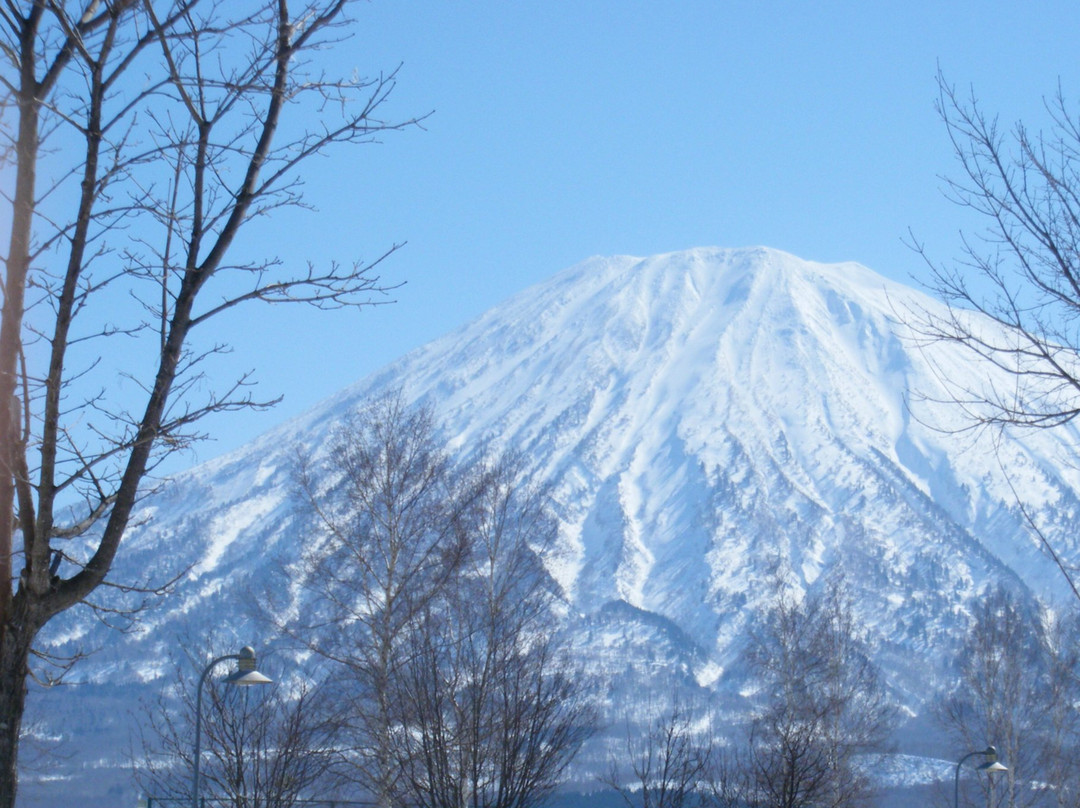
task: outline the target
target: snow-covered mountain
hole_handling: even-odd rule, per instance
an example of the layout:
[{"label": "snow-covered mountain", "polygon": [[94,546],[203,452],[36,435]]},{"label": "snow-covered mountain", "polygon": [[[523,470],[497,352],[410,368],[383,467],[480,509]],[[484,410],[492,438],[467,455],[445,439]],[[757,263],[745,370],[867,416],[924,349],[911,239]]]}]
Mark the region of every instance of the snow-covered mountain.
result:
[{"label": "snow-covered mountain", "polygon": [[[1064,598],[1063,582],[1023,525],[1017,495],[1067,557],[1080,560],[1074,523],[1080,492],[1076,430],[993,436],[954,431],[963,423],[938,380],[942,367],[959,383],[986,381],[951,345],[913,346],[897,316],[912,308],[935,308],[935,301],[856,264],[818,265],[771,249],[699,249],[647,258],[592,258],[507,301],[466,326],[412,353],[246,447],[187,472],[147,502],[118,558],[117,580],[164,579],[190,566],[177,590],[126,636],[107,634],[87,613],[71,617],[54,634],[68,648],[106,646],[77,670],[77,697],[36,697],[31,708],[50,733],[65,734],[81,749],[129,721],[114,706],[162,675],[176,641],[217,631],[240,599],[259,588],[299,546],[293,472],[296,448],[318,449],[346,413],[374,394],[396,387],[435,406],[451,447],[464,453],[484,439],[524,452],[533,475],[552,484],[564,547],[555,573],[570,603],[572,639],[590,673],[609,683],[609,716],[618,721],[678,681],[737,711],[738,654],[766,596],[768,570],[779,562],[811,589],[831,570],[843,570],[890,684],[911,715],[918,715],[966,622],[970,602],[988,582],[1006,579],[1047,600]],[[93,722],[94,705],[112,705]],[[73,772],[87,761],[71,759]]]}]

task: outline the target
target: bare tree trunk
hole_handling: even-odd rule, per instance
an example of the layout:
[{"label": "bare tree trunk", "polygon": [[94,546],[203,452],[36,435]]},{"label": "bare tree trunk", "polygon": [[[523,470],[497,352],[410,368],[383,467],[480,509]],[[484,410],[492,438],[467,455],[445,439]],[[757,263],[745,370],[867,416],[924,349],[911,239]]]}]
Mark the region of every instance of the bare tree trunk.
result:
[{"label": "bare tree trunk", "polygon": [[[9,1],[0,10],[0,103],[18,124],[0,128],[0,170],[14,168],[10,239],[5,260],[0,327],[0,720],[0,808],[14,805],[19,734],[31,657],[40,629],[105,584],[149,472],[165,457],[202,437],[191,426],[210,413],[266,406],[246,393],[246,376],[224,391],[199,393],[200,363],[222,348],[194,349],[189,339],[195,327],[248,301],[308,303],[323,308],[366,306],[383,290],[370,272],[394,247],[373,261],[293,273],[268,256],[229,256],[248,218],[301,203],[299,166],[337,143],[369,143],[375,134],[416,124],[416,119],[391,124],[375,113],[394,87],[394,76],[340,79],[309,72],[307,53],[340,40],[339,27],[350,0],[311,0],[302,4],[300,25],[285,0],[236,3],[195,0],[126,0],[69,2]],[[148,357],[138,376],[142,401],[112,396],[116,370],[98,367],[110,337],[144,338]],[[279,124],[286,109],[315,121],[283,135]],[[105,288],[126,292],[129,307],[97,303]],[[205,300],[220,275],[239,279]],[[68,349],[77,342],[86,353],[77,360]],[[108,323],[94,319],[108,306]],[[61,575],[51,566],[65,561]],[[23,322],[32,307],[34,323]]]},{"label": "bare tree trunk", "polygon": [[27,694],[27,683],[28,663],[33,640],[42,622],[40,615],[33,613],[26,598],[16,597],[13,604],[13,617],[0,642],[0,808],[14,808],[18,777],[17,765],[19,741]]},{"label": "bare tree trunk", "polygon": [[18,751],[27,691],[26,679],[31,645],[41,624],[32,613],[26,597],[14,594],[14,537],[18,521],[28,521],[31,515],[15,507],[17,484],[21,476],[19,412],[17,406],[18,363],[22,349],[22,330],[34,206],[39,121],[36,94],[38,86],[32,67],[33,32],[37,24],[31,14],[25,22],[30,32],[21,42],[23,62],[20,73],[18,98],[19,126],[15,147],[16,180],[12,214],[12,226],[3,289],[3,308],[0,317],[0,808],[14,808],[18,779]]}]

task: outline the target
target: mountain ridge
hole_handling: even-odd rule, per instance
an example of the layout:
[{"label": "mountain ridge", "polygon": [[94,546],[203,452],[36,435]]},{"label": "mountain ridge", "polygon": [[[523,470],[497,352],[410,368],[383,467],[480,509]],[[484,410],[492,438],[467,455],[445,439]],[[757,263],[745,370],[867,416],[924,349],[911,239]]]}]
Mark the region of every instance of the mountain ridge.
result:
[{"label": "mountain ridge", "polygon": [[[833,530],[842,535],[865,503],[899,497],[904,520],[953,522],[952,539],[980,558],[985,570],[1009,556],[1018,564],[1042,558],[1016,546],[1017,525],[992,549],[972,535],[977,528],[1008,517],[1004,486],[982,462],[964,464],[966,438],[913,423],[904,395],[914,382],[927,388],[928,371],[917,366],[890,319],[894,298],[909,299],[911,292],[855,264],[818,265],[775,250],[703,248],[653,257],[591,258],[516,296],[468,324],[399,360],[251,444],[271,448],[255,469],[240,469],[259,449],[239,450],[192,473],[204,477],[229,466],[230,485],[264,492],[206,527],[217,536],[192,572],[207,574],[245,526],[289,506],[281,495],[282,449],[291,440],[312,448],[323,443],[342,412],[368,396],[401,384],[409,397],[432,402],[447,428],[449,448],[460,451],[491,439],[525,453],[533,473],[553,485],[569,561],[555,573],[576,608],[588,612],[616,599],[666,615],[689,609],[707,619],[695,637],[725,630],[715,622],[749,571],[743,562],[764,550],[744,525],[758,513],[789,541],[783,553],[810,584],[840,545],[821,538]],[[654,573],[671,565],[698,576],[691,587],[671,587],[672,575]],[[955,412],[938,406],[934,420],[955,420]],[[987,475],[972,500],[962,494]],[[1029,460],[1030,469],[1045,476],[1046,464]],[[983,518],[960,518],[964,509]]]},{"label": "mountain ridge", "polygon": [[[932,299],[854,263],[819,264],[762,247],[741,249],[701,248],[649,257],[592,257],[517,295],[238,449],[183,473],[143,506],[116,563],[117,580],[165,579],[188,568],[176,592],[76,674],[92,688],[116,679],[152,688],[173,637],[207,634],[244,588],[258,587],[295,553],[310,529],[292,500],[295,452],[320,453],[342,417],[369,398],[399,387],[407,399],[434,406],[451,452],[466,454],[484,444],[522,453],[530,476],[549,485],[560,526],[560,558],[550,569],[566,595],[570,642],[595,677],[608,680],[607,710],[632,710],[673,682],[692,687],[734,715],[740,710],[741,650],[766,602],[771,570],[785,568],[806,591],[835,574],[844,575],[889,684],[907,712],[917,716],[967,624],[969,605],[983,587],[1002,580],[1052,601],[1068,597],[1058,573],[1026,530],[1013,489],[1071,561],[1080,557],[1070,524],[1080,510],[1080,472],[1072,461],[1080,445],[1075,428],[998,438],[996,449],[963,427],[935,373],[945,366],[961,381],[986,382],[950,345],[920,345],[897,317],[904,309],[940,310]],[[60,653],[108,636],[83,613],[51,634]]]}]

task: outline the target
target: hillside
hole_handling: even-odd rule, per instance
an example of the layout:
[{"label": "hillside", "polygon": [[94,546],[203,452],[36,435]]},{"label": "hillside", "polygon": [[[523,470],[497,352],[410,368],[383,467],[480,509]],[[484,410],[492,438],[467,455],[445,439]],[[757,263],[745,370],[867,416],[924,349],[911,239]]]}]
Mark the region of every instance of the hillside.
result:
[{"label": "hillside", "polygon": [[[400,386],[410,400],[431,402],[443,422],[448,447],[466,454],[485,440],[524,452],[531,476],[552,485],[562,550],[552,571],[565,592],[573,647],[605,692],[608,720],[640,717],[680,683],[736,716],[745,679],[738,657],[762,605],[770,568],[784,566],[809,590],[833,572],[843,572],[891,689],[914,721],[948,669],[950,649],[966,627],[969,604],[986,584],[1003,579],[1047,601],[1065,598],[1061,581],[1024,526],[1013,490],[1069,558],[1080,560],[1073,523],[1080,490],[1076,431],[982,437],[961,431],[958,410],[933,400],[944,397],[934,366],[961,380],[975,372],[944,344],[914,348],[896,314],[935,303],[856,264],[821,265],[759,247],[742,250],[699,249],[642,259],[626,256],[590,259],[515,297],[239,450],[187,472],[145,503],[115,569],[117,581],[163,580],[183,571],[179,586],[125,635],[110,634],[86,611],[57,627],[55,651],[105,646],[75,672],[77,696],[37,694],[31,708],[43,723],[42,735],[60,735],[75,754],[61,776],[88,782],[86,751],[122,737],[131,721],[115,708],[155,689],[177,641],[232,632],[238,645],[251,642],[249,623],[235,616],[240,600],[267,587],[310,528],[295,505],[293,473],[296,451],[319,452],[343,416],[369,397]],[[53,792],[27,771],[22,805]],[[107,771],[125,764],[119,749],[93,759]],[[930,744],[904,751],[933,757]],[[344,336],[336,350],[361,350]],[[88,712],[108,719],[80,723]]]}]

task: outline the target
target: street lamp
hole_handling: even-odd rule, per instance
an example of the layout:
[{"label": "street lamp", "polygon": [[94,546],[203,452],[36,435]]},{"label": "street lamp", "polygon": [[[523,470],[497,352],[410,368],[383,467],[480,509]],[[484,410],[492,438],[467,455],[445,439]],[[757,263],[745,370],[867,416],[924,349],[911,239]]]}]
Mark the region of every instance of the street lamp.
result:
[{"label": "street lamp", "polygon": [[192,808],[199,808],[201,741],[201,714],[202,688],[211,670],[220,662],[237,659],[237,670],[223,679],[226,683],[241,686],[271,684],[272,680],[256,670],[256,656],[252,647],[246,646],[237,654],[224,655],[214,659],[203,670],[197,688],[193,783],[192,790]]},{"label": "street lamp", "polygon": [[984,756],[988,760],[976,767],[977,771],[982,771],[989,775],[1009,770],[997,760],[997,752],[994,746],[989,746],[984,750],[975,751],[969,753],[960,759],[956,765],[954,784],[954,808],[958,808],[958,789],[960,769],[963,763],[968,759],[975,756],[980,755]]}]

